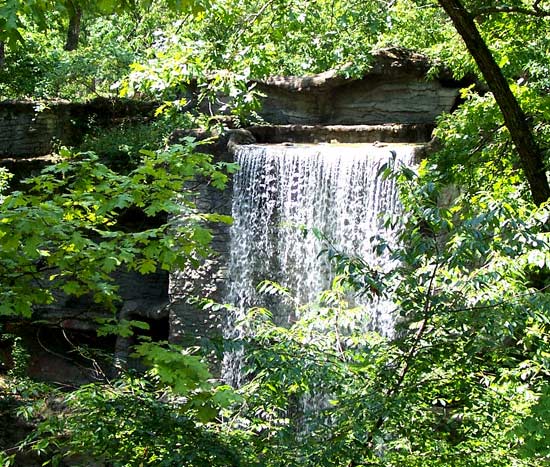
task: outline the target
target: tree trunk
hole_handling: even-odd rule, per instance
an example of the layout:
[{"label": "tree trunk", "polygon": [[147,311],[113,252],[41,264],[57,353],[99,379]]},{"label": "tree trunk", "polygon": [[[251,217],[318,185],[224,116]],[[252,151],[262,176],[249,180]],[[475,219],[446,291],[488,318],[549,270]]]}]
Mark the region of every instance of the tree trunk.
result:
[{"label": "tree trunk", "polygon": [[75,5],[72,1],[68,3],[69,23],[65,45],[63,50],[70,51],[75,51],[78,47],[80,32],[82,13],[82,7],[78,5]]},{"label": "tree trunk", "polygon": [[5,62],[5,43],[2,41],[0,41],[0,68],[1,70],[4,66]]},{"label": "tree trunk", "polygon": [[539,205],[550,199],[550,189],[540,149],[535,140],[531,129],[524,113],[512,92],[505,77],[479,32],[472,16],[464,7],[459,0],[438,0],[441,7],[445,10],[475,61],[494,96],[504,118],[505,124],[509,131],[518,152],[523,170],[527,179],[534,202]]}]

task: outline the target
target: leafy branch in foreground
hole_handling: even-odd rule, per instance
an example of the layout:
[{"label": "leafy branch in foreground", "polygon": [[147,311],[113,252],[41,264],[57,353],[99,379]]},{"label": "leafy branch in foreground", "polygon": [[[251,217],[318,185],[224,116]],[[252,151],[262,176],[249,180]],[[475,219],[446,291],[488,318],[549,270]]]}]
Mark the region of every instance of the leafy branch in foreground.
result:
[{"label": "leafy branch in foreground", "polygon": [[212,466],[238,465],[242,452],[214,423],[220,412],[241,400],[230,387],[218,384],[212,378],[204,361],[191,349],[183,349],[164,343],[145,343],[137,347],[137,355],[146,359],[152,368],[143,376],[128,375],[112,384],[93,384],[84,386],[74,391],[64,398],[65,406],[62,411],[42,422],[25,443],[24,447],[30,447],[54,465],[64,459],[77,459],[84,453],[80,462],[84,465],[91,460],[127,466],[155,465]]},{"label": "leafy branch in foreground", "polygon": [[[186,191],[186,183],[201,176],[220,189],[228,179],[224,169],[234,170],[233,165],[213,164],[210,156],[197,152],[197,144],[188,139],[184,145],[177,145],[156,152],[144,150],[142,164],[127,175],[118,174],[99,162],[95,154],[62,152],[62,161],[43,170],[42,174],[27,181],[28,191],[8,194],[0,205],[0,298],[0,315],[31,316],[34,307],[53,304],[59,294],[78,297],[88,295],[105,309],[113,309],[117,300],[117,292],[112,273],[120,269],[147,274],[160,269],[169,270],[189,264],[196,265],[209,251],[210,232],[205,226],[206,221],[229,222],[228,217],[197,213],[191,194]],[[120,215],[131,209],[142,211],[147,218],[162,220],[155,224],[132,230],[119,222]],[[178,222],[166,218],[170,214],[178,214]]]},{"label": "leafy branch in foreground", "polygon": [[[60,161],[25,182],[28,190],[8,193],[0,204],[0,320],[48,318],[47,311],[58,306],[60,298],[88,296],[94,300],[93,311],[114,318],[99,318],[98,335],[115,334],[127,337],[134,328],[145,328],[147,323],[114,319],[119,297],[113,273],[124,270],[147,274],[163,269],[194,267],[210,253],[211,234],[206,222],[231,222],[227,216],[198,213],[189,186],[204,182],[222,190],[236,165],[212,162],[212,156],[200,153],[198,143],[188,137],[181,144],[157,151],[143,150],[141,164],[127,174],[120,174],[103,164],[94,152],[72,153],[63,149]],[[50,389],[48,403],[55,397],[53,411],[22,447],[33,451],[53,465],[68,457],[83,454],[83,465],[92,459],[138,466],[144,462],[186,465],[229,465],[236,457],[234,450],[211,424],[226,407],[240,400],[230,388],[215,381],[202,358],[192,349],[181,349],[171,345],[144,341],[135,348],[135,356],[143,359],[151,367],[148,375],[98,383],[82,387],[65,396]],[[120,219],[137,211],[142,222],[128,224]],[[14,462],[13,447],[0,456],[4,463]],[[21,396],[23,408],[35,403],[27,397]],[[49,407],[45,407],[38,420],[45,417]],[[9,382],[17,394],[16,379]],[[196,443],[206,446],[203,450],[196,450]]]}]

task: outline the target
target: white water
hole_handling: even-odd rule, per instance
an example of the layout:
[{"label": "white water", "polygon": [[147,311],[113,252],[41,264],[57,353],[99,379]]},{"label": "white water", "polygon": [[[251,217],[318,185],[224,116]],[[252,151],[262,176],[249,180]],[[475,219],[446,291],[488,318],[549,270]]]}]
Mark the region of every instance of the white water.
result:
[{"label": "white water", "polygon": [[[400,206],[394,181],[379,176],[380,167],[392,160],[410,167],[414,159],[414,145],[390,145],[378,146],[370,144],[338,145],[319,145],[254,145],[240,146],[236,151],[236,161],[242,169],[235,175],[232,211],[234,223],[231,229],[231,252],[229,272],[230,290],[228,301],[243,313],[252,306],[266,306],[274,311],[276,323],[283,325],[293,318],[292,311],[265,301],[257,292],[257,284],[264,280],[272,280],[289,289],[300,303],[312,302],[322,290],[330,287],[332,276],[326,255],[319,256],[323,243],[313,234],[312,229],[319,229],[339,251],[363,258],[370,266],[389,267],[373,251],[372,236],[381,235],[391,242],[394,232],[382,229],[381,213],[400,213]],[[392,334],[394,321],[391,302],[383,301],[363,303],[371,322],[366,326],[388,336]],[[235,381],[234,371],[226,367],[226,375],[233,372],[231,379]]]}]

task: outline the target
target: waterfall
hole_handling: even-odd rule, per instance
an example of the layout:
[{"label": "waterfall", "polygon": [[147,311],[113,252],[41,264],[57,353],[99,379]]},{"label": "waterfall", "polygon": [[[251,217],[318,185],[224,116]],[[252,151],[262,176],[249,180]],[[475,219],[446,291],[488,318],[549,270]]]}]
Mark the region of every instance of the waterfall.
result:
[{"label": "waterfall", "polygon": [[[399,212],[400,206],[394,181],[379,176],[380,168],[391,159],[408,166],[413,163],[415,150],[414,145],[398,145],[351,144],[347,145],[319,144],[313,145],[298,144],[294,145],[248,145],[238,147],[235,154],[236,162],[242,167],[235,177],[232,210],[234,222],[231,228],[231,252],[229,270],[229,302],[242,312],[253,306],[265,306],[272,309],[276,324],[285,325],[292,319],[292,311],[279,306],[274,308],[257,293],[257,284],[264,280],[272,280],[289,289],[300,303],[312,302],[320,292],[330,287],[332,277],[330,265],[325,255],[319,255],[323,244],[314,233],[314,228],[323,233],[337,249],[351,255],[361,256],[369,265],[380,265],[381,258],[373,253],[371,238],[379,234],[391,237],[395,233],[382,230],[381,214]],[[391,336],[393,328],[392,305],[382,300],[375,303],[364,303],[370,318],[369,328]],[[226,374],[234,371],[226,368]]]}]

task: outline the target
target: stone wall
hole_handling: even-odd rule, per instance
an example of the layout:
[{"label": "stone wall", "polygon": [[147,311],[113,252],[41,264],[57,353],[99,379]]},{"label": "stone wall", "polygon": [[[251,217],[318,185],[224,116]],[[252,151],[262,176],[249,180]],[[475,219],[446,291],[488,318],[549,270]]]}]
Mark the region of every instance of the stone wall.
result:
[{"label": "stone wall", "polygon": [[290,90],[285,88],[276,88],[270,89],[266,86],[260,86],[261,91],[268,93],[268,97],[262,99],[265,110],[261,114],[266,121],[277,124],[334,125],[343,125],[397,123],[433,123],[436,117],[452,107],[458,95],[457,89],[444,87],[439,81],[427,81],[408,76],[389,79],[383,77],[373,76],[358,81],[344,84],[336,88],[319,91]]},{"label": "stone wall", "polygon": [[[200,345],[209,351],[211,362],[218,368],[221,361],[222,351],[221,343],[222,329],[225,321],[223,310],[216,311],[210,307],[203,308],[195,303],[194,299],[208,299],[218,303],[223,303],[227,290],[228,265],[230,253],[229,249],[230,241],[229,226],[222,223],[208,225],[213,235],[213,240],[211,246],[213,253],[210,258],[206,259],[199,268],[177,271],[171,274],[168,288],[169,302],[169,317],[170,341],[187,345]],[[213,212],[231,215],[231,185],[224,192],[206,185],[199,187],[196,203],[199,210],[203,212]]]},{"label": "stone wall", "polygon": [[432,122],[428,124],[392,124],[370,125],[277,125],[254,126],[248,129],[258,143],[369,143],[382,142],[389,143],[426,142],[430,141],[434,126]]},{"label": "stone wall", "polygon": [[36,104],[20,102],[1,102],[0,107],[0,156],[21,157],[42,156],[51,152],[54,141],[66,141],[69,117],[66,107],[48,108],[40,110]]},{"label": "stone wall", "polygon": [[151,117],[156,107],[156,103],[126,100],[96,99],[86,103],[73,103],[62,101],[42,103],[26,101],[6,101],[0,102],[0,158],[26,159],[47,155],[58,145],[75,145],[79,143],[86,132],[94,126],[111,126],[123,120],[140,119]]},{"label": "stone wall", "polygon": [[[200,345],[209,350],[213,372],[219,371],[223,349],[222,338],[225,316],[224,311],[200,307],[193,301],[197,298],[211,300],[218,303],[223,303],[228,291],[227,282],[230,253],[230,226],[222,223],[213,223],[208,226],[211,230],[213,235],[211,246],[213,253],[199,268],[177,271],[171,274],[168,288],[170,341],[187,345]],[[231,180],[224,191],[214,188],[201,179],[193,183],[196,194],[195,201],[198,209],[202,212],[230,215],[232,202],[232,187]],[[229,162],[233,159],[230,149],[233,145],[254,141],[252,134],[245,130],[230,130],[216,138],[215,142],[201,146],[201,151],[212,154],[215,160]],[[190,135],[200,141],[213,136],[202,131],[176,131],[172,137],[172,143],[176,143]]]}]

